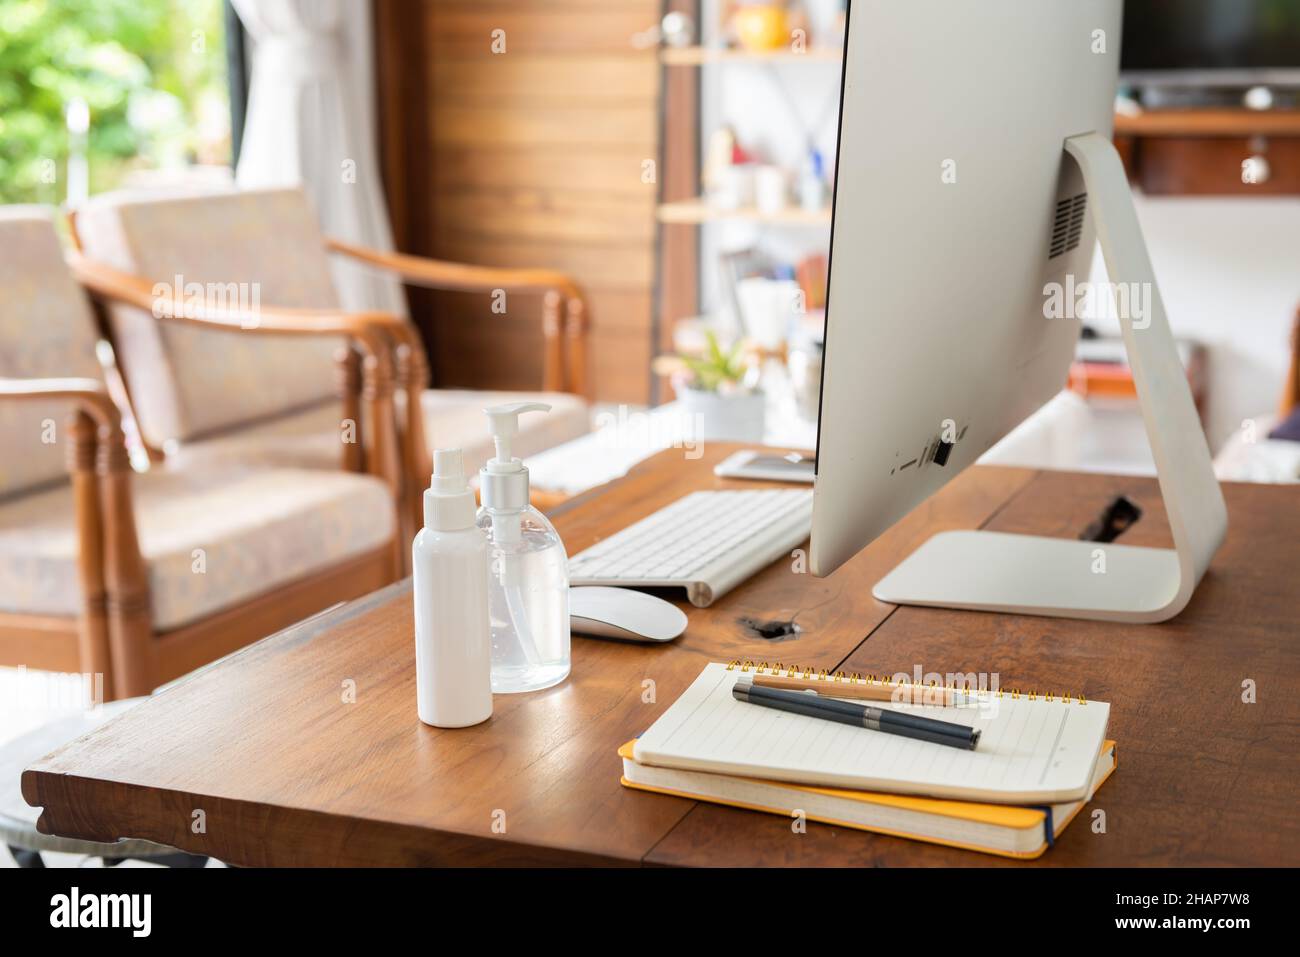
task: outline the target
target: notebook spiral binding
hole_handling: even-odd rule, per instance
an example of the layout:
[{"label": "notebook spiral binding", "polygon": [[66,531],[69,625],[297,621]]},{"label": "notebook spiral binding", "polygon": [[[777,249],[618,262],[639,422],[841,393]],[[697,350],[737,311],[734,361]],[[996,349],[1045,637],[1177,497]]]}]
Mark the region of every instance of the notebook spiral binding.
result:
[{"label": "notebook spiral binding", "polygon": [[[872,674],[838,671],[831,673],[826,669],[804,669],[797,665],[787,666],[780,662],[771,663],[764,661],[757,663],[749,659],[733,659],[727,665],[727,670],[734,670],[812,680],[897,687],[913,685],[911,681],[895,681],[890,676],[882,674],[879,678]],[[1040,694],[1036,691],[1021,692],[1019,688],[992,690],[966,687],[944,686],[945,690],[991,695],[1001,698],[1005,696],[1015,700],[1022,698],[1052,702],[1087,704],[1084,695],[1056,695],[1053,691]],[[928,684],[925,688],[939,688],[939,684]]]}]

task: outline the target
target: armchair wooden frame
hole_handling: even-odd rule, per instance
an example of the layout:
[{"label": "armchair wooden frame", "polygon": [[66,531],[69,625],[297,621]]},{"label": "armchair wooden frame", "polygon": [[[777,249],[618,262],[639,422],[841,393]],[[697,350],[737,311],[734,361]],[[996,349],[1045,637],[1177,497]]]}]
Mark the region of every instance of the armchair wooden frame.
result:
[{"label": "armchair wooden frame", "polygon": [[[413,285],[447,291],[490,292],[500,289],[518,293],[542,294],[542,329],[544,340],[543,391],[568,392],[589,399],[588,368],[589,313],[587,299],[573,278],[559,271],[537,268],[502,268],[451,262],[375,249],[326,238],[326,250]],[[406,399],[401,434],[408,481],[411,491],[408,500],[415,528],[422,524],[422,492],[432,468],[426,441],[419,395],[429,385],[429,370],[420,334],[413,324],[399,319],[402,333],[392,330],[405,358],[399,359],[399,377],[405,387]],[[543,493],[534,493],[534,503],[540,507],[558,503]]]},{"label": "armchair wooden frame", "polygon": [[[343,447],[343,467],[353,470],[367,470],[388,480],[399,502],[407,538],[423,523],[422,494],[432,468],[419,396],[430,384],[430,369],[419,330],[403,317],[385,313],[303,309],[262,306],[253,317],[234,310],[197,310],[189,303],[174,310],[227,329],[255,325],[268,332],[347,335],[360,347],[340,350],[335,384],[346,417],[358,423],[358,442]],[[587,398],[589,317],[586,298],[572,277],[555,270],[501,268],[448,262],[369,248],[326,238],[325,251],[347,258],[410,284],[449,291],[539,293],[542,297],[542,329],[544,340],[543,391],[567,392]],[[115,302],[158,313],[153,283],[144,277],[123,272],[89,259],[80,251],[75,216],[69,216],[75,249],[69,258],[74,274],[102,308]],[[129,370],[119,367],[124,387],[122,401],[134,413]],[[360,428],[359,399],[367,401],[369,429]],[[101,334],[115,346],[111,325],[101,313]],[[151,459],[162,459],[161,450],[149,449]],[[408,565],[404,550],[399,568]]]},{"label": "armchair wooden frame", "polygon": [[[67,465],[71,480],[79,552],[78,575],[82,596],[82,612],[75,620],[54,616],[0,614],[0,661],[19,661],[37,668],[104,674],[104,690],[112,693],[108,577],[119,578],[128,572],[119,558],[134,551],[134,521],[119,521],[130,518],[130,494],[126,490],[128,467],[118,410],[101,383],[92,379],[70,378],[17,379],[0,378],[0,403],[68,401],[74,405],[68,421]],[[114,601],[111,613],[122,615],[125,605]]]},{"label": "armchair wooden frame", "polygon": [[152,625],[146,565],[139,551],[130,486],[131,472],[120,413],[104,385],[92,379],[0,379],[0,401],[70,400],[76,409],[70,423],[69,468],[72,479],[83,605],[78,617],[0,615],[0,659],[21,661],[35,667],[103,674],[108,698],[144,694],[159,684],[341,600],[358,597],[397,578],[406,552],[399,508],[402,484],[393,408],[393,341],[386,331],[394,325],[392,317],[296,310],[259,310],[255,317],[234,311],[206,311],[157,295],[148,283],[72,254],[71,270],[98,304],[121,303],[148,310],[159,319],[230,333],[344,337],[359,357],[361,391],[345,397],[346,409],[359,420],[363,401],[373,433],[366,455],[368,470],[390,485],[398,522],[391,541],[377,549],[171,632],[157,634]]},{"label": "armchair wooden frame", "polygon": [[589,324],[587,300],[577,283],[567,274],[550,269],[494,267],[457,263],[400,253],[382,251],[326,238],[326,250],[396,277],[409,284],[446,291],[489,292],[499,289],[515,292],[542,294],[542,321],[544,341],[543,391],[562,391],[588,398],[588,342]]},{"label": "armchair wooden frame", "polygon": [[[341,404],[341,419],[355,425],[353,442],[340,442],[342,467],[350,471],[367,472],[381,478],[390,487],[405,534],[410,512],[407,506],[410,456],[423,453],[420,436],[397,430],[396,392],[408,393],[412,382],[428,378],[416,332],[398,316],[376,312],[351,313],[340,310],[303,309],[261,306],[254,312],[222,308],[155,295],[155,285],[148,280],[92,260],[77,250],[67,254],[73,275],[92,297],[100,317],[101,334],[115,345],[105,313],[112,305],[124,305],[150,312],[160,321],[175,321],[227,333],[340,337],[346,341],[336,357],[336,391]],[[125,402],[134,414],[129,368],[118,367],[125,386]],[[397,568],[405,568],[405,549],[395,545]],[[151,458],[159,458],[157,450],[151,450]]]}]

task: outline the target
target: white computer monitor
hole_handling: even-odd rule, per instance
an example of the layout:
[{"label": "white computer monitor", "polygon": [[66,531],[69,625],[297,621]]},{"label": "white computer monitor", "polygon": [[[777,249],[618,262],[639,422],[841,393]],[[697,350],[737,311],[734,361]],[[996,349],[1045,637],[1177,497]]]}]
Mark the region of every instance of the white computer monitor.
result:
[{"label": "white computer monitor", "polygon": [[1121,0],[913,0],[897,3],[857,1],[848,10],[840,115],[811,553],[813,574],[828,575],[964,469],[1064,386],[1081,325],[1077,298],[1052,300],[1087,285],[1096,241],[1100,237],[1112,284],[1135,288],[1139,297],[1120,318],[1149,430],[1171,520],[1175,550],[1106,545],[1098,575],[1095,543],[969,531],[934,536],[874,588],[878,598],[894,602],[1117,620],[1156,621],[1180,611],[1224,534],[1226,518],[1204,439],[1167,325],[1120,161],[1110,141],[1120,52]]}]

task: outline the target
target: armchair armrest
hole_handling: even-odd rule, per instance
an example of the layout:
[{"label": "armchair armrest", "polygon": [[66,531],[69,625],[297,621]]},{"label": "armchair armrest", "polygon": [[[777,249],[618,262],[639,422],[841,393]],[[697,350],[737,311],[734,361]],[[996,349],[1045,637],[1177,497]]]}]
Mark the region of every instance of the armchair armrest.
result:
[{"label": "armchair armrest", "polygon": [[522,291],[541,292],[556,291],[566,298],[583,298],[574,279],[559,271],[536,268],[495,267],[458,263],[401,253],[384,251],[326,238],[326,248],[331,252],[346,256],[395,274],[413,284],[454,291],[485,291],[507,287]]},{"label": "armchair armrest", "polygon": [[399,317],[377,312],[350,313],[340,310],[301,309],[265,306],[251,310],[243,308],[225,308],[176,299],[170,290],[164,295],[159,295],[155,284],[144,278],[89,259],[79,252],[69,252],[67,260],[74,277],[96,300],[131,306],[149,312],[158,319],[236,333],[317,336],[343,336],[353,340],[387,370],[389,363],[389,342],[405,324]]},{"label": "armchair armrest", "polygon": [[120,433],[121,423],[119,411],[102,383],[90,378],[57,377],[29,379],[0,378],[0,401],[39,401],[62,400],[69,401],[92,418],[103,434]]},{"label": "armchair armrest", "polygon": [[546,341],[543,389],[586,395],[586,342],[589,324],[587,302],[578,284],[565,273],[550,269],[493,267],[451,262],[363,247],[327,237],[326,250],[390,273],[410,284],[450,291],[485,292],[498,289],[543,293],[543,335]]}]

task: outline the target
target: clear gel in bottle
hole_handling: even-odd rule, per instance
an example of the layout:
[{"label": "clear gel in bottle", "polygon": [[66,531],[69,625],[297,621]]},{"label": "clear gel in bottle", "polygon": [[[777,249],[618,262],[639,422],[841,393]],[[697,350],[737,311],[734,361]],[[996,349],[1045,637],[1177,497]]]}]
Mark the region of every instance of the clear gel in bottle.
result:
[{"label": "clear gel in bottle", "polygon": [[480,472],[482,504],[476,524],[487,535],[490,576],[488,602],[491,639],[491,686],[494,693],[532,692],[560,683],[570,672],[570,626],[568,606],[568,559],[562,540],[547,518],[529,504],[529,473],[520,460],[511,456],[510,441],[517,432],[519,413],[550,410],[544,403],[514,403],[486,409],[497,453]]}]

